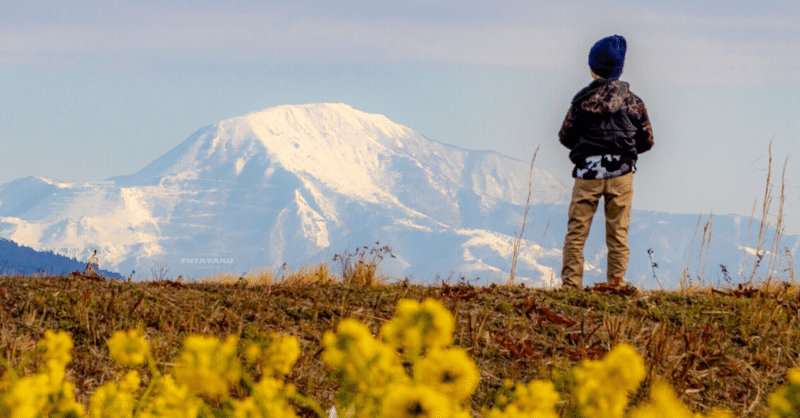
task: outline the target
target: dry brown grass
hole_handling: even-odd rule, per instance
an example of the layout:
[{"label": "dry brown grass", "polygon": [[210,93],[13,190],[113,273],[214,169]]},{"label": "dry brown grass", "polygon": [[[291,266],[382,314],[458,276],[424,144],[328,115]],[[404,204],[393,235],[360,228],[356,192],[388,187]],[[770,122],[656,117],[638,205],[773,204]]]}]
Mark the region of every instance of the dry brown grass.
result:
[{"label": "dry brown grass", "polygon": [[538,378],[553,379],[564,400],[559,407],[565,417],[575,412],[570,395],[570,369],[583,359],[599,357],[621,341],[634,345],[648,362],[647,381],[632,399],[638,403],[656,377],[670,381],[685,402],[698,411],[724,405],[742,416],[764,416],[767,396],[778,388],[788,368],[800,366],[800,286],[772,281],[762,287],[739,287],[728,289],[697,288],[690,292],[651,291],[630,295],[600,292],[533,289],[517,286],[478,287],[465,283],[434,286],[376,283],[369,287],[318,278],[331,277],[328,267],[315,267],[277,281],[262,279],[256,284],[224,277],[198,282],[160,281],[129,283],[77,275],[66,277],[0,277],[0,352],[15,366],[24,352],[31,349],[47,328],[68,331],[75,339],[74,359],[67,369],[83,402],[96,386],[114,378],[118,370],[109,359],[105,342],[115,330],[143,327],[162,373],[170,370],[183,339],[189,334],[237,335],[244,342],[273,331],[298,337],[303,352],[288,380],[325,407],[331,405],[335,386],[320,361],[320,342],[326,330],[332,330],[343,317],[356,317],[377,333],[381,323],[390,318],[398,299],[434,297],[443,301],[457,319],[455,343],[466,348],[481,369],[481,383],[473,399],[473,410],[493,403],[505,378],[522,381]]},{"label": "dry brown grass", "polygon": [[509,277],[505,284],[511,286],[514,284],[516,272],[516,266],[518,259],[519,251],[521,247],[523,237],[527,221],[528,214],[530,209],[530,202],[532,194],[533,169],[539,148],[537,147],[532,158],[529,171],[529,177],[528,192],[520,231],[515,240],[513,245],[511,267]]}]

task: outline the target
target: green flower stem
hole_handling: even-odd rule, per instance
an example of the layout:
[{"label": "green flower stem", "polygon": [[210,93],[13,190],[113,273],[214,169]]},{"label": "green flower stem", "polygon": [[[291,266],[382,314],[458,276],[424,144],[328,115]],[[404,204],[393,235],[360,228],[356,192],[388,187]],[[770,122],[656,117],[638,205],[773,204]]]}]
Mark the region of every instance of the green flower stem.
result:
[{"label": "green flower stem", "polygon": [[11,367],[10,363],[8,361],[4,356],[0,356],[0,366],[4,367],[7,371],[6,373],[10,373],[11,379],[11,384],[16,383],[19,377],[17,371]]},{"label": "green flower stem", "polygon": [[136,418],[144,409],[146,405],[145,403],[149,397],[150,393],[157,382],[160,381],[161,376],[157,369],[155,360],[152,355],[152,354],[148,349],[147,356],[147,362],[150,370],[150,381],[147,387],[139,399],[136,403],[133,410],[133,417]]},{"label": "green flower stem", "polygon": [[303,406],[308,408],[315,412],[319,418],[325,418],[328,416],[317,403],[312,399],[303,395],[295,393],[287,397],[297,402]]}]

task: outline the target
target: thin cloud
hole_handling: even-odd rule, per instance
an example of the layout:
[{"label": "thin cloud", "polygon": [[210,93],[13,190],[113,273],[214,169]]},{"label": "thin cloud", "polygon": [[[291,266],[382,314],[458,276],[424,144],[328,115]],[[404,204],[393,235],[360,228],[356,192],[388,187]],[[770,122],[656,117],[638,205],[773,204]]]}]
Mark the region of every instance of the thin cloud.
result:
[{"label": "thin cloud", "polygon": [[[285,5],[270,7],[246,1],[226,9],[212,3],[158,5],[146,2],[141,7],[121,6],[86,9],[67,8],[62,15],[31,6],[31,24],[17,23],[0,28],[0,60],[4,65],[129,67],[146,68],[156,62],[173,61],[179,66],[197,62],[223,62],[249,64],[290,62],[387,63],[436,63],[525,67],[556,71],[572,65],[582,65],[587,48],[597,37],[619,32],[629,38],[633,67],[653,81],[710,84],[800,83],[800,56],[789,52],[800,50],[800,31],[793,18],[797,6],[782,15],[771,9],[762,16],[742,15],[744,11],[729,10],[715,14],[706,10],[691,13],[666,11],[660,4],[631,3],[626,14],[593,2],[526,2],[509,0],[489,6],[484,2],[417,2],[402,5],[357,1],[334,7],[328,2],[308,2],[302,6]],[[23,16],[25,11],[18,6],[13,16]]]}]

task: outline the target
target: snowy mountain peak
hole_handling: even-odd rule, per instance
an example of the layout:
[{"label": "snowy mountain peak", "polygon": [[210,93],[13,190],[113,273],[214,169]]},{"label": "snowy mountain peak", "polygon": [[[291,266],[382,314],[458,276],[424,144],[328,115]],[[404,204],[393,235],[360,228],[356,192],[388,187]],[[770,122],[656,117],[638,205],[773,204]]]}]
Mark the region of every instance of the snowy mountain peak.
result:
[{"label": "snowy mountain peak", "polygon": [[[212,177],[218,180],[233,181],[245,171],[253,182],[265,179],[277,168],[297,174],[306,185],[312,183],[352,197],[372,202],[395,201],[398,188],[407,185],[407,180],[422,181],[434,189],[454,197],[465,181],[471,185],[475,193],[519,204],[527,197],[527,180],[519,176],[527,174],[527,164],[493,152],[469,151],[435,142],[404,126],[394,123],[384,116],[358,111],[345,104],[324,104],[280,106],[225,120],[200,130],[134,175],[115,178],[121,184],[155,184],[166,179],[196,179]],[[538,192],[534,194],[534,203],[562,203],[566,197],[563,186],[547,173],[536,169]]]},{"label": "snowy mountain peak", "polygon": [[[435,142],[381,115],[364,113],[344,104],[315,104],[275,107],[228,119],[202,128],[134,174],[73,186],[37,179],[0,186],[0,234],[37,249],[49,249],[81,259],[98,247],[108,269],[147,271],[148,265],[161,264],[192,278],[193,260],[226,260],[225,265],[210,266],[240,272],[263,266],[279,266],[285,262],[303,264],[350,247],[379,241],[395,249],[402,270],[426,275],[442,261],[455,265],[443,268],[470,272],[502,270],[508,248],[495,248],[509,242],[521,223],[522,209],[528,195],[529,164],[494,152],[468,150]],[[563,204],[568,196],[564,187],[549,174],[535,168],[531,204]],[[433,257],[429,245],[449,247],[439,258]]]},{"label": "snowy mountain peak", "polygon": [[403,140],[418,143],[425,139],[420,135],[407,128],[392,122],[382,115],[373,115],[358,111],[344,104],[318,104],[301,106],[282,106],[247,115],[243,119],[253,134],[260,139],[269,156],[290,172],[303,173],[343,193],[371,200],[378,198],[389,199],[388,190],[390,179],[386,177],[385,163],[396,156],[407,152],[398,153],[402,148]]},{"label": "snowy mountain peak", "polygon": [[395,123],[382,115],[365,113],[354,109],[348,105],[341,103],[319,103],[303,105],[289,105],[274,107],[251,113],[243,117],[254,126],[268,126],[276,132],[303,132],[305,138],[312,141],[329,138],[329,133],[348,134],[359,134],[355,136],[365,139],[396,138],[410,135],[414,133],[411,129]]}]

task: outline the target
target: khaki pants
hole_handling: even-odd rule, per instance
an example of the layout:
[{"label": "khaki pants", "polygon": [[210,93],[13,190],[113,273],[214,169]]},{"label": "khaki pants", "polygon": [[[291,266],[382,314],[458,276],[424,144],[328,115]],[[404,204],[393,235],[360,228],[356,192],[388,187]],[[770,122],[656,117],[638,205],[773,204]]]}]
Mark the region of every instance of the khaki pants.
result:
[{"label": "khaki pants", "polygon": [[627,242],[633,192],[632,186],[633,172],[616,178],[585,180],[576,177],[569,212],[568,231],[565,238],[563,254],[562,286],[581,288],[584,264],[583,248],[589,233],[593,217],[597,209],[600,198],[604,197],[604,206],[606,225],[606,245],[608,249],[607,264],[607,283],[614,283],[616,277],[622,283],[627,268],[630,252]]}]

